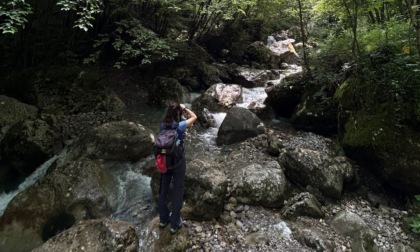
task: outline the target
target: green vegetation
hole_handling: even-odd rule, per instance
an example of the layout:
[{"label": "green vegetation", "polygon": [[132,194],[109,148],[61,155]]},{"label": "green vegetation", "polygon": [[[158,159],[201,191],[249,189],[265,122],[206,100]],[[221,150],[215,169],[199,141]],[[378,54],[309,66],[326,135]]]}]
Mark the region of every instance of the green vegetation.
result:
[{"label": "green vegetation", "polygon": [[[357,123],[378,121],[376,129],[368,127],[370,133],[378,131],[383,123],[389,123],[389,128],[398,132],[411,128],[418,130],[420,119],[420,67],[419,63],[420,33],[418,6],[412,1],[395,0],[375,1],[341,0],[301,0],[297,1],[275,0],[256,0],[236,1],[226,0],[184,1],[162,0],[58,0],[47,3],[40,1],[12,0],[0,3],[0,48],[3,56],[0,60],[1,69],[24,69],[41,65],[63,64],[68,65],[94,64],[101,66],[152,68],[155,63],[173,60],[180,52],[176,50],[174,44],[180,42],[196,43],[208,48],[216,57],[222,49],[229,49],[231,58],[241,61],[248,45],[257,40],[265,41],[267,35],[286,29],[293,31],[296,42],[303,42],[302,56],[307,79],[311,87],[324,101],[333,98],[340,109],[348,114],[361,116]],[[370,112],[371,118],[364,116]]]},{"label": "green vegetation", "polygon": [[11,0],[9,1],[4,1],[0,3],[0,20],[3,20],[0,23],[0,30],[4,34],[8,34],[6,33],[12,34],[16,33],[21,28],[25,26],[28,21],[27,16],[32,13],[30,5],[23,0]]},{"label": "green vegetation", "polygon": [[[417,213],[413,218],[412,223],[409,225],[412,227],[412,231],[418,234],[420,234],[420,213]],[[420,195],[416,195],[415,198],[419,203],[420,201]]]}]

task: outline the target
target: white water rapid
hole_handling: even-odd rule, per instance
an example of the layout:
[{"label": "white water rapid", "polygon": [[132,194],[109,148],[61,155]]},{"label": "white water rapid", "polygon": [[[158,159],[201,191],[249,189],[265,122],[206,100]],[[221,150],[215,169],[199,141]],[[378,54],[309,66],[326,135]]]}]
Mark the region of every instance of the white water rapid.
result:
[{"label": "white water rapid", "polygon": [[19,185],[17,189],[14,190],[7,193],[4,192],[0,193],[0,217],[2,216],[9,202],[18,194],[23,191],[30,186],[43,177],[51,164],[59,157],[56,155],[47,161],[39,167],[29,176]]}]

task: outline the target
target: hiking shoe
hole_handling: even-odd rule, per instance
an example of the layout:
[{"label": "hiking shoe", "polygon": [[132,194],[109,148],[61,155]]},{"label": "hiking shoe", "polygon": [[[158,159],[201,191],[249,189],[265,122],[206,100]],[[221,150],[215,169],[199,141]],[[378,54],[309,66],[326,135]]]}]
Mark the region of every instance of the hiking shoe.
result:
[{"label": "hiking shoe", "polygon": [[167,226],[170,222],[170,220],[166,221],[168,222],[160,222],[159,224],[159,228],[163,228]]},{"label": "hiking shoe", "polygon": [[182,219],[181,217],[180,222],[177,227],[171,227],[170,232],[171,234],[175,234],[182,226]]}]

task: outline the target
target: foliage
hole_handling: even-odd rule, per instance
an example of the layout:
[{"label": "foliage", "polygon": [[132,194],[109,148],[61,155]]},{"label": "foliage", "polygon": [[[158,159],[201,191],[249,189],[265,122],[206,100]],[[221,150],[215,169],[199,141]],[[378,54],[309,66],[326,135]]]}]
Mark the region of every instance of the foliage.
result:
[{"label": "foliage", "polygon": [[340,32],[337,26],[336,30],[332,29],[332,33],[336,33],[339,35],[333,34],[327,37],[323,42],[318,45],[319,48],[317,52],[309,55],[311,66],[313,70],[314,80],[316,83],[320,83],[320,85],[326,85],[329,90],[335,90],[344,80],[342,74],[347,65],[350,65],[353,61],[350,49],[349,42],[351,38],[349,33],[342,31]]},{"label": "foliage", "polygon": [[27,16],[31,14],[32,12],[30,5],[23,0],[10,0],[8,1],[0,2],[0,30],[4,34],[8,34],[6,33],[12,34],[16,33],[20,27],[24,27],[24,26],[27,21]]},{"label": "foliage", "polygon": [[102,0],[61,0],[56,4],[61,7],[61,11],[75,11],[78,18],[75,22],[74,26],[85,31],[88,31],[88,29],[93,27],[92,21],[95,19],[95,15],[102,12]]},{"label": "foliage", "polygon": [[[413,219],[411,224],[409,225],[412,227],[412,231],[418,234],[420,234],[420,213],[419,213],[415,215]],[[415,198],[419,203],[420,201],[420,195],[416,195]]]},{"label": "foliage", "polygon": [[110,35],[103,34],[99,36],[99,39],[95,41],[93,46],[98,50],[83,62],[88,63],[96,62],[101,54],[101,50],[106,44],[110,42],[112,46],[120,55],[118,60],[115,64],[115,67],[120,68],[130,62],[141,60],[141,64],[149,64],[153,61],[151,60],[160,58],[172,60],[177,55],[164,40],[157,37],[155,33],[143,27],[138,20],[121,20],[123,21],[116,22],[117,26],[116,30]]}]

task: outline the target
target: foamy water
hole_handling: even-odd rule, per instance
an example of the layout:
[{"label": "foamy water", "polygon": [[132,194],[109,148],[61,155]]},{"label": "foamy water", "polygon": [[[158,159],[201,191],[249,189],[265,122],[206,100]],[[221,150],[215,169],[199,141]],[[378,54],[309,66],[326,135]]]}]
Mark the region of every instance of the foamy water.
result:
[{"label": "foamy water", "polygon": [[12,199],[18,194],[23,191],[30,186],[43,177],[51,164],[59,157],[55,156],[48,160],[38,168],[20,184],[16,190],[6,193],[4,193],[4,192],[0,194],[0,217],[2,216],[7,206]]}]

